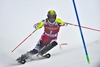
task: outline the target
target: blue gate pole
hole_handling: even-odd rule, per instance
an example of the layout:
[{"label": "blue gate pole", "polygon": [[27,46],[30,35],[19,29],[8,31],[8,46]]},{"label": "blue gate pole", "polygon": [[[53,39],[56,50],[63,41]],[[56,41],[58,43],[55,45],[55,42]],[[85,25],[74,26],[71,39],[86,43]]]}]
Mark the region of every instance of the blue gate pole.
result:
[{"label": "blue gate pole", "polygon": [[87,50],[84,38],[82,31],[81,25],[80,22],[78,15],[77,9],[75,3],[75,2],[76,1],[72,0],[73,2],[74,9],[76,14],[76,16],[78,23],[81,36],[82,39],[85,52],[87,61],[88,61],[89,64],[90,62],[90,61]]}]

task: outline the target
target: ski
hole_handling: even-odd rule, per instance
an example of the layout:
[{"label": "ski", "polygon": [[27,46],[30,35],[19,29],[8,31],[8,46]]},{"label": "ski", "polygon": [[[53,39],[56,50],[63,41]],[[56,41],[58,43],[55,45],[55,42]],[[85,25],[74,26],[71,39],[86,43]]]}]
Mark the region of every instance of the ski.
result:
[{"label": "ski", "polygon": [[[42,55],[36,55],[36,56],[38,60],[43,59],[50,58],[51,56],[51,54],[49,53]],[[21,64],[25,64],[29,58],[25,59],[23,59],[20,57],[17,59],[16,60],[17,62]],[[31,61],[37,60],[35,58],[31,58],[30,62]]]},{"label": "ski", "polygon": [[50,58],[51,56],[51,54],[49,53],[46,54],[42,57],[46,58]]}]

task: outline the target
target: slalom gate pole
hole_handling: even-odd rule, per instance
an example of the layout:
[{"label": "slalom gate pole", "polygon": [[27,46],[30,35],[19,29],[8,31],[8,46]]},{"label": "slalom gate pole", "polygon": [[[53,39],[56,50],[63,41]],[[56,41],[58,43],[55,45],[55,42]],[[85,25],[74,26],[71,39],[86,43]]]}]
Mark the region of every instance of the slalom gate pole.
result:
[{"label": "slalom gate pole", "polygon": [[35,30],[30,34],[20,43],[11,51],[13,52],[25,41],[37,30]]},{"label": "slalom gate pole", "polygon": [[[80,26],[83,28],[95,31],[100,32],[100,30],[92,28],[91,28],[84,26]],[[75,24],[67,23],[70,25],[77,26],[77,27],[79,26]]]},{"label": "slalom gate pole", "polygon": [[80,32],[83,43],[84,49],[85,50],[86,58],[88,62],[89,64],[90,62],[90,61],[86,47],[85,41],[84,38],[81,27],[80,21],[78,15],[78,13],[76,7],[75,2],[76,1],[72,0],[74,8],[76,15],[77,19]]}]

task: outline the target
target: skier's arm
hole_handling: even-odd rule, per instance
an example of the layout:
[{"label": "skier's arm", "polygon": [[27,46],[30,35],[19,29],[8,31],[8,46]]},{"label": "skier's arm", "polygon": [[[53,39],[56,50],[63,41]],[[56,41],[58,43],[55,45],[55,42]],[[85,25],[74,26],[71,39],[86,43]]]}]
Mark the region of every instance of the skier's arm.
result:
[{"label": "skier's arm", "polygon": [[59,18],[58,18],[54,21],[56,22],[61,26],[69,25],[67,23],[63,21]]},{"label": "skier's arm", "polygon": [[34,25],[35,29],[37,29],[37,30],[43,27],[44,26],[44,22],[42,21]]}]

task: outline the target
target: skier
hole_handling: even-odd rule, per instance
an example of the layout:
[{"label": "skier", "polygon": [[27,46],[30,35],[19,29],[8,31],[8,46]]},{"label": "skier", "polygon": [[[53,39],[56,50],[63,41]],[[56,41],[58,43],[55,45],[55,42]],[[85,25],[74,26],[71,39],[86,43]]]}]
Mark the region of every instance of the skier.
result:
[{"label": "skier", "polygon": [[[60,29],[61,26],[69,25],[67,23],[58,18],[57,19],[57,15],[55,11],[53,10],[49,10],[47,14],[47,18],[38,23],[37,22],[34,26],[36,30],[37,28],[37,30],[43,27],[44,25],[44,30],[43,34],[37,44],[35,48],[24,54],[16,60],[20,63],[24,63],[25,60],[31,56],[37,54],[42,56],[46,53],[51,49],[57,45],[58,44],[56,40],[57,40],[58,33]],[[47,57],[49,57],[48,55]]]}]

